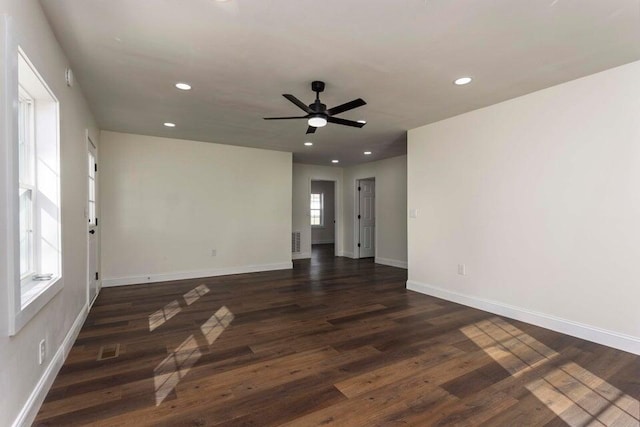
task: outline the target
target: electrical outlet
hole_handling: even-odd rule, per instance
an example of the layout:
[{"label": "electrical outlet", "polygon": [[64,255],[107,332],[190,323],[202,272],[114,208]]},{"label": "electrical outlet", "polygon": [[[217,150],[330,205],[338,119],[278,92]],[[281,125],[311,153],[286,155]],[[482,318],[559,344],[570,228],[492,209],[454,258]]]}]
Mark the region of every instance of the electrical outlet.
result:
[{"label": "electrical outlet", "polygon": [[466,265],[464,264],[458,264],[458,274],[463,276],[466,275]]},{"label": "electrical outlet", "polygon": [[39,344],[39,356],[38,358],[40,366],[44,361],[46,357],[46,340],[44,339],[42,339]]},{"label": "electrical outlet", "polygon": [[217,256],[217,251],[216,249],[212,249],[211,252],[211,256],[213,257]]}]

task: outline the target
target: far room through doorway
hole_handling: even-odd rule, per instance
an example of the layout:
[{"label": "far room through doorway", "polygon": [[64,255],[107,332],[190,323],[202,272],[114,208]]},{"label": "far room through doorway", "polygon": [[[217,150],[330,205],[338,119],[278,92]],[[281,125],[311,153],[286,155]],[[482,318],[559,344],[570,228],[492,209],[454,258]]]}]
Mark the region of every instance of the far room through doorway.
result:
[{"label": "far room through doorway", "polygon": [[312,258],[323,258],[335,256],[335,230],[336,194],[335,181],[321,180],[311,180],[310,205],[310,215],[312,254]]}]

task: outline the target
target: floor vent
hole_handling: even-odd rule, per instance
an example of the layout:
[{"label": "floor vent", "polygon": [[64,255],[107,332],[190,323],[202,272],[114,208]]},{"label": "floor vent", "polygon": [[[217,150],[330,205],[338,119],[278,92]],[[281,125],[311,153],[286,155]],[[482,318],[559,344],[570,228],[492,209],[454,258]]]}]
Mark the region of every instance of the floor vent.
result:
[{"label": "floor vent", "polygon": [[291,249],[292,253],[300,253],[300,233],[301,232],[297,231],[296,232],[292,232]]},{"label": "floor vent", "polygon": [[99,361],[109,359],[115,358],[119,356],[120,344],[110,344],[101,346],[98,356],[97,360]]}]

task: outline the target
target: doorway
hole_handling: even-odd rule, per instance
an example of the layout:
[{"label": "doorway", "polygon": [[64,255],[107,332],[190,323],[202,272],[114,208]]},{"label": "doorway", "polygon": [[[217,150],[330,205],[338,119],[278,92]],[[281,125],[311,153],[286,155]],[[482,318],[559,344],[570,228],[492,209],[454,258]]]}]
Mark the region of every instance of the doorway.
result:
[{"label": "doorway", "polygon": [[88,272],[88,281],[87,296],[89,307],[93,304],[99,292],[98,243],[97,192],[98,185],[97,184],[98,173],[97,158],[97,147],[87,134],[88,158],[87,165],[88,169],[87,178],[87,204],[86,217],[88,221],[88,252],[87,256]]},{"label": "doorway", "polygon": [[358,258],[366,258],[375,257],[375,243],[376,239],[375,226],[375,178],[359,179],[356,184],[358,196],[356,217],[358,226],[357,239],[358,237],[357,248]]},{"label": "doorway", "polygon": [[312,258],[323,258],[335,256],[336,212],[336,194],[335,181],[323,180],[311,180],[310,203],[310,210],[311,240]]}]

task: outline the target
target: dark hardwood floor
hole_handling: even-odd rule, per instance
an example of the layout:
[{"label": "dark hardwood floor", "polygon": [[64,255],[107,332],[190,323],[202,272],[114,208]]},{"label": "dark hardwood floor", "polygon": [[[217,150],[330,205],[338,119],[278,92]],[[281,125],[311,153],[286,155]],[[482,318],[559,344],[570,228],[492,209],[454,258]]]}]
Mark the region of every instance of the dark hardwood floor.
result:
[{"label": "dark hardwood floor", "polygon": [[374,264],[372,260],[333,258],[333,246],[314,247],[312,260],[296,261],[294,270],[249,274],[103,289],[36,420],[36,425],[172,426],[245,425],[263,426],[480,425],[513,426],[608,425],[639,426],[640,357],[498,316],[405,290],[406,270]]}]

